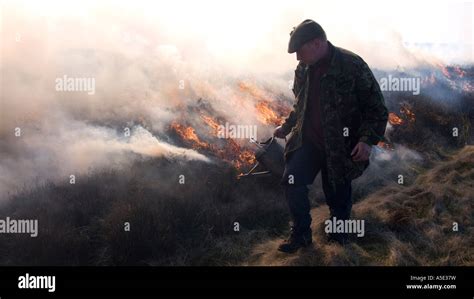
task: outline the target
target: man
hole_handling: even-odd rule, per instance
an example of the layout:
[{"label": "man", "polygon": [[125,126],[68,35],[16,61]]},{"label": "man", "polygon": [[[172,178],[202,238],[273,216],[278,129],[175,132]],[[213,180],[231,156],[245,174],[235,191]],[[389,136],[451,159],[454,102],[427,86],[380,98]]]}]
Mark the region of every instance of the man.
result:
[{"label": "man", "polygon": [[[347,50],[333,46],[327,39],[325,32],[321,26],[312,20],[305,20],[290,33],[288,53],[296,53],[299,63],[296,69],[293,89],[296,99],[293,109],[282,125],[275,129],[274,135],[279,138],[283,138],[292,133],[285,147],[285,171],[281,182],[285,187],[285,193],[293,223],[290,236],[279,248],[280,251],[291,253],[312,243],[311,219],[307,185],[311,184],[320,170],[322,174],[323,189],[330,212],[330,219],[349,220],[352,206],[351,191],[351,181],[361,175],[368,165],[371,147],[383,139],[388,115],[380,88],[370,69],[361,57]],[[346,233],[333,233],[328,235],[328,240],[344,244],[348,237]]]}]

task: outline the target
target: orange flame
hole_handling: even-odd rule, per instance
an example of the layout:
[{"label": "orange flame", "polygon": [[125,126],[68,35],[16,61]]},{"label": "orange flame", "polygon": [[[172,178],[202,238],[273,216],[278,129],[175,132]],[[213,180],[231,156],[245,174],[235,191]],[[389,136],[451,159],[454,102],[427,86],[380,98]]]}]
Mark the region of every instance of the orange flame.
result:
[{"label": "orange flame", "polygon": [[255,106],[257,110],[258,114],[258,118],[262,123],[266,124],[279,125],[282,123],[283,119],[276,114],[270,107],[268,102],[266,101],[259,101]]},{"label": "orange flame", "polygon": [[196,136],[195,130],[191,127],[187,127],[175,122],[171,123],[171,127],[181,138],[189,143],[190,143],[193,148],[208,148],[211,146],[205,142],[201,141],[197,135]]},{"label": "orange flame", "polygon": [[401,125],[403,122],[403,120],[398,116],[394,113],[390,112],[389,115],[389,123],[392,125]]},{"label": "orange flame", "polygon": [[[205,150],[212,153],[216,156],[223,160],[231,163],[235,168],[240,170],[253,165],[256,161],[254,154],[250,151],[241,147],[234,139],[226,139],[226,142],[223,148],[206,143],[200,139],[192,127],[182,125],[176,122],[173,122],[170,127],[180,136],[180,138],[194,149]],[[209,126],[215,130],[218,128],[217,122],[211,117],[202,114],[201,117]]]},{"label": "orange flame", "polygon": [[215,121],[212,117],[201,114],[201,117],[208,126],[212,128],[213,132],[213,133],[216,137],[218,134],[220,125]]},{"label": "orange flame", "polygon": [[250,166],[254,164],[256,161],[254,154],[250,151],[248,150],[244,150],[232,139],[228,139],[228,142],[226,146],[226,152],[227,153],[223,154],[229,156],[227,157],[224,156],[223,159],[230,161],[228,157],[233,157],[230,162],[238,169],[242,169],[244,167]]},{"label": "orange flame", "polygon": [[249,94],[253,97],[259,101],[255,105],[258,115],[258,120],[264,124],[271,125],[280,125],[283,121],[286,116],[290,113],[290,108],[278,104],[272,101],[270,97],[263,91],[256,86],[248,83],[240,82],[238,87],[243,91]]},{"label": "orange flame", "polygon": [[245,162],[247,164],[254,164],[256,161],[255,155],[251,152],[249,150],[245,150],[240,154],[239,155],[239,160]]}]

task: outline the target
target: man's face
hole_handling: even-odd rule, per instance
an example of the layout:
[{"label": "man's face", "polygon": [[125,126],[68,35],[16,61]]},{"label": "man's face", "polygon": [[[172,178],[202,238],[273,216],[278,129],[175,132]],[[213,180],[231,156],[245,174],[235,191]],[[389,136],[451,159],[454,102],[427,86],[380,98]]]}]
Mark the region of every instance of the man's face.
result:
[{"label": "man's face", "polygon": [[318,39],[314,39],[314,40],[309,41],[303,45],[300,49],[298,49],[296,53],[297,55],[297,60],[302,62],[307,65],[310,65],[318,61],[322,56],[322,46],[321,48],[322,41]]}]

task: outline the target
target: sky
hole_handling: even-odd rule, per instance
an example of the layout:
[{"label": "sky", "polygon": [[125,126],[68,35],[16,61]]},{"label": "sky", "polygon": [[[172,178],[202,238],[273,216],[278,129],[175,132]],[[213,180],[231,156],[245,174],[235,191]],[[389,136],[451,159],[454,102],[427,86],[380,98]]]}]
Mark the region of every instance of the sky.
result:
[{"label": "sky", "polygon": [[4,1],[2,17],[16,19],[19,24],[17,31],[33,29],[36,22],[46,42],[53,48],[57,38],[67,39],[70,46],[98,46],[97,39],[115,41],[119,39],[128,39],[130,43],[150,45],[155,48],[171,48],[191,59],[209,59],[243,70],[254,68],[281,72],[294,66],[295,56],[286,52],[290,29],[309,17],[324,27],[330,41],[337,45],[354,51],[376,66],[390,68],[400,65],[409,66],[419,63],[418,55],[448,64],[455,63],[465,64],[473,62],[473,16],[474,6],[472,1],[423,1],[318,1],[258,0],[220,1],[216,0],[140,1],[59,1]]}]

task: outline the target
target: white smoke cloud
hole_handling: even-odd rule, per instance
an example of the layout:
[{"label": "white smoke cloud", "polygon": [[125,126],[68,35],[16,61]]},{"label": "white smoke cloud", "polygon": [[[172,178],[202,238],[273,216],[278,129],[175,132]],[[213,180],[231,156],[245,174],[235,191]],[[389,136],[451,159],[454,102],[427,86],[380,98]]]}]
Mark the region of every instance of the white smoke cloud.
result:
[{"label": "white smoke cloud", "polygon": [[[253,99],[237,88],[240,81],[259,82],[291,99],[289,85],[296,62],[295,57],[286,53],[289,31],[304,19],[311,18],[321,23],[334,43],[358,53],[374,67],[409,66],[424,63],[427,59],[449,61],[451,57],[417,48],[409,49],[405,44],[423,37],[423,42],[447,43],[465,49],[473,46],[465,23],[472,22],[472,3],[454,3],[448,7],[447,2],[421,4],[399,1],[378,8],[368,2],[289,1],[244,1],[4,1],[1,5],[1,25],[0,178],[0,196],[40,178],[64,180],[67,175],[112,166],[125,167],[135,159],[133,153],[146,156],[173,156],[178,158],[208,161],[206,157],[194,151],[177,147],[168,143],[166,134],[169,123],[177,117],[176,112],[201,97],[211,102],[214,109],[231,123],[252,125],[258,123]],[[83,92],[62,92],[55,90],[55,79],[65,76],[94,78],[96,90],[93,96]],[[463,61],[472,62],[472,52],[455,56]],[[129,139],[123,137],[123,128],[128,126],[132,131]],[[22,128],[22,137],[14,137],[15,128]],[[463,16],[454,21],[455,13],[463,10]],[[136,126],[143,119],[147,121],[148,127]],[[461,32],[453,38],[448,32]],[[446,18],[438,18],[441,10]],[[265,129],[263,135],[269,134],[271,129]],[[435,36],[431,32],[437,30],[439,34]]]},{"label": "white smoke cloud", "polygon": [[[134,161],[141,157],[167,157],[186,160],[198,160],[206,162],[211,162],[207,157],[193,150],[176,147],[161,140],[142,127],[136,126],[130,128],[130,136],[125,137],[123,133],[108,127],[88,125],[83,122],[56,119],[53,125],[47,125],[41,126],[39,131],[32,127],[25,127],[24,137],[10,138],[4,142],[9,144],[2,149],[10,148],[11,152],[3,151],[0,166],[0,189],[2,193],[13,192],[31,183],[42,184],[49,180],[68,182],[70,174],[78,177],[94,170],[107,168],[116,169],[124,169],[131,166]],[[58,123],[62,127],[57,127]]]}]

